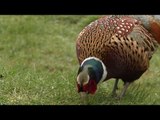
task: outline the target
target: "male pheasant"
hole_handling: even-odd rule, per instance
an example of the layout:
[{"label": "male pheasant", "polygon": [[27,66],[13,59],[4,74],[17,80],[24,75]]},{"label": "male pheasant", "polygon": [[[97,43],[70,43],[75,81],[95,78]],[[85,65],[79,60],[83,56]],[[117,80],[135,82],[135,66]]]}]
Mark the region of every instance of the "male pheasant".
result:
[{"label": "male pheasant", "polygon": [[78,92],[83,93],[89,94],[93,94],[96,92],[98,83],[108,80],[111,78],[116,78],[112,94],[115,96],[119,78],[124,82],[124,87],[121,93],[118,97],[120,98],[124,96],[129,85],[134,81],[140,78],[141,75],[148,69],[149,65],[149,61],[156,50],[160,41],[160,21],[159,23],[160,17],[158,16],[150,16],[144,15],[140,16],[132,15],[128,16],[122,15],[107,15],[109,16],[104,16],[95,21],[91,23],[82,30],[79,35],[76,42],[76,51],[78,60],[80,65],[77,76],[77,84]]}]

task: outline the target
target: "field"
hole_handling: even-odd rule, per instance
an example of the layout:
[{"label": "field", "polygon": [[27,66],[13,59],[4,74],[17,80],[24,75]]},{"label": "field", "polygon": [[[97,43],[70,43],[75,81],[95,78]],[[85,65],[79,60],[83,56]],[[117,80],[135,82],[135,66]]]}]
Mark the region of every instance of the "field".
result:
[{"label": "field", "polygon": [[[87,25],[92,21],[100,17],[99,16],[93,15],[88,16],[82,15],[81,16],[75,15],[54,15],[32,16],[26,15],[16,16],[12,15],[8,16],[1,15],[0,18],[0,87],[0,104],[5,105],[78,105],[82,104],[80,97],[77,92],[75,81],[78,67],[78,62],[76,57],[75,46],[75,41],[80,31]],[[99,85],[96,94],[88,96],[89,104],[94,105],[145,105],[160,104],[160,49],[158,49],[151,60],[149,69],[144,73],[142,77],[131,85],[127,91],[126,95],[123,99],[119,100],[112,98],[110,94],[114,83],[114,79],[112,79]],[[123,82],[120,82],[118,92],[120,92],[123,86]]]}]

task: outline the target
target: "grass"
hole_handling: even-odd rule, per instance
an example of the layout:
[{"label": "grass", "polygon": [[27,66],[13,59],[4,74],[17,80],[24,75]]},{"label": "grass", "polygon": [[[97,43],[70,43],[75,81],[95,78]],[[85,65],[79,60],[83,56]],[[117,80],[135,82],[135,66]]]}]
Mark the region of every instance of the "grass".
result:
[{"label": "grass", "polygon": [[[78,62],[76,57],[75,46],[75,41],[80,31],[87,25],[92,21],[100,17],[92,15],[88,16],[65,15],[27,16],[7,16],[1,15],[0,18],[0,72],[3,76],[0,80],[0,104],[15,105],[80,105],[81,101],[77,92],[75,83],[78,66]],[[124,104],[128,105],[143,104],[160,104],[160,92],[159,88],[160,78],[160,68],[159,70],[160,62],[160,49],[154,54],[154,55],[150,62],[150,67],[146,73],[138,80],[133,83],[129,88],[127,92],[125,97],[120,101],[113,98],[110,95],[113,85],[114,80],[110,80],[98,86],[98,90],[94,96],[92,95],[89,96],[89,103],[93,105],[119,105]],[[123,86],[121,81],[119,87],[119,93]]]}]

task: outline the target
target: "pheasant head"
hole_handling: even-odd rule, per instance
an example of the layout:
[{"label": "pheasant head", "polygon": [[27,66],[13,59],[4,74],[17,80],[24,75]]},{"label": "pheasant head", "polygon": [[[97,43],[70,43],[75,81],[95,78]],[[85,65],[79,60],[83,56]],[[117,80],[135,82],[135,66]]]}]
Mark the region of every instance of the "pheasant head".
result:
[{"label": "pheasant head", "polygon": [[99,59],[95,57],[88,57],[90,58],[86,58],[82,63],[79,68],[77,76],[77,84],[78,92],[81,93],[90,94],[94,94],[96,92],[97,88],[97,84],[101,81],[102,81],[106,78],[107,74],[106,68],[102,61]]}]

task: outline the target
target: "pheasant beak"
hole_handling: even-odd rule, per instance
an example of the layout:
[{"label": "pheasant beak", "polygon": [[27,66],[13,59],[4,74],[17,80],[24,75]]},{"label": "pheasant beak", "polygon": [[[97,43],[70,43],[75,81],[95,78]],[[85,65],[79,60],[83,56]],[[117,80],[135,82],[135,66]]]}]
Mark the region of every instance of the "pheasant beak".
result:
[{"label": "pheasant beak", "polygon": [[79,93],[83,104],[88,104],[87,95],[89,95],[85,92],[81,92]]},{"label": "pheasant beak", "polygon": [[80,92],[80,97],[83,99],[85,99],[87,95],[87,93],[85,92]]}]

